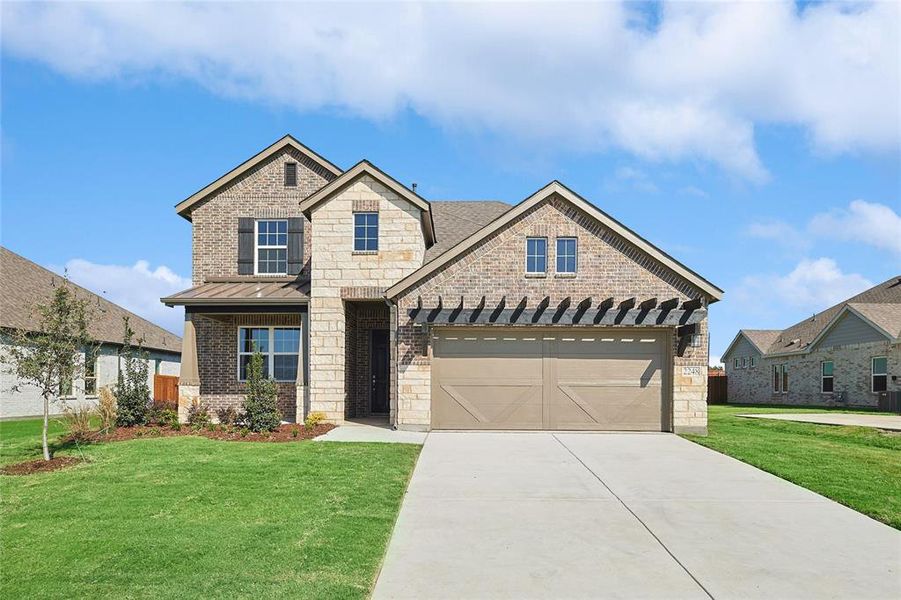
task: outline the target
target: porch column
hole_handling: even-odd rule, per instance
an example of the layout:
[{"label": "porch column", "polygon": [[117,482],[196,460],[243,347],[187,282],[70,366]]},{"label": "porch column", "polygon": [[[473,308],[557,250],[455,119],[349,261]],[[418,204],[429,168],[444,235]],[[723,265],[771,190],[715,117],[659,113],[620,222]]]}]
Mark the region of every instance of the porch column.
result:
[{"label": "porch column", "polygon": [[307,413],[306,409],[307,403],[306,395],[307,391],[306,378],[306,372],[308,367],[309,355],[309,321],[308,312],[301,313],[301,342],[302,344],[297,371],[296,384],[295,383],[296,395],[295,405],[296,407],[295,422],[299,424],[303,422]]},{"label": "porch column", "polygon": [[187,422],[188,411],[193,402],[200,402],[200,381],[195,327],[191,316],[186,309],[184,324],[183,344],[180,365],[178,404],[178,413],[179,421],[183,423]]}]

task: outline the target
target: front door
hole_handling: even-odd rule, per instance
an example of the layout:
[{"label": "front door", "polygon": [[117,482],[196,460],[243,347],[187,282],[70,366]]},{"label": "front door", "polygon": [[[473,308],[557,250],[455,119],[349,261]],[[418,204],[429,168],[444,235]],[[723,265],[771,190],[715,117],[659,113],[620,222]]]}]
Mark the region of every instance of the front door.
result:
[{"label": "front door", "polygon": [[371,414],[389,414],[388,394],[389,374],[389,330],[371,330],[370,362],[371,370],[370,410]]}]

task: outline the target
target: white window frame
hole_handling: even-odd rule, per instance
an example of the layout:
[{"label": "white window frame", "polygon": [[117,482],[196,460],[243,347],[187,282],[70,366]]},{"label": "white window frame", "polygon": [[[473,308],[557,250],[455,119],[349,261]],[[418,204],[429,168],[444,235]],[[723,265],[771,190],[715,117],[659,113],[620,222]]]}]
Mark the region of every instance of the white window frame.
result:
[{"label": "white window frame", "polygon": [[739,357],[734,357],[733,360],[733,368],[735,369],[739,369],[740,367],[740,361]]},{"label": "white window frame", "polygon": [[[374,254],[379,252],[380,248],[380,240],[381,222],[379,211],[373,211],[354,211],[352,225],[352,252],[359,254]],[[375,237],[372,238],[367,235],[359,239],[366,241],[373,239],[375,240],[375,249],[357,249],[356,245],[357,239],[356,232],[358,215],[375,215]],[[363,226],[367,234],[370,227],[368,224]]]},{"label": "white window frame", "polygon": [[268,329],[268,344],[270,349],[267,353],[263,354],[264,358],[267,362],[267,369],[269,374],[269,378],[277,382],[287,382],[296,381],[296,376],[294,380],[282,380],[274,378],[274,358],[277,354],[281,356],[286,355],[293,356],[295,352],[276,352],[274,348],[274,330],[288,329],[297,330],[299,338],[297,355],[298,359],[298,375],[303,367],[302,361],[303,351],[303,336],[301,327],[287,326],[256,326],[249,325],[245,326],[239,326],[236,333],[237,339],[236,372],[236,377],[239,382],[246,382],[246,378],[241,379],[241,356],[252,356],[254,352],[248,352],[242,351],[241,342],[241,329]]},{"label": "white window frame", "polygon": [[[91,349],[87,349],[85,352],[85,358],[83,380],[83,387],[86,396],[91,397],[97,396],[98,392],[97,383],[97,367],[99,355],[99,351],[93,353]],[[90,393],[88,390],[88,381],[93,379],[94,389]],[[92,368],[93,376],[88,377],[88,364],[91,364]]]},{"label": "white window frame", "polygon": [[782,365],[776,364],[778,365],[773,365],[772,376],[772,388],[774,394],[778,394],[782,392],[782,373],[781,371]]},{"label": "white window frame", "polygon": [[750,358],[749,356],[749,367],[752,368],[756,368],[756,358],[755,356],[751,356]]},{"label": "white window frame", "polygon": [[[548,268],[548,238],[544,236],[527,236],[525,243],[525,273],[528,275],[546,275]],[[529,242],[533,240],[544,240],[544,252],[543,256],[544,262],[544,270],[538,271],[539,270],[531,271],[529,269],[529,258],[537,258],[542,255],[529,253]]]},{"label": "white window frame", "polygon": [[745,369],[748,365],[748,358],[746,357],[742,357],[741,360],[741,368]]},{"label": "white window frame", "polygon": [[[881,393],[888,390],[888,361],[887,356],[875,356],[871,358],[871,393]],[[881,390],[879,391],[875,390],[875,376],[884,376],[886,381],[885,390]],[[880,359],[885,360],[885,372],[877,374],[875,371],[875,362]]]},{"label": "white window frame", "polygon": [[[834,384],[834,360],[825,360],[820,362],[821,368],[821,393],[826,394],[833,394],[835,389]],[[830,379],[832,383],[832,391],[826,391],[824,388],[824,384],[826,379]],[[827,363],[832,365],[832,375],[825,375],[825,366]]]},{"label": "white window frame", "polygon": [[[562,236],[555,239],[555,273],[565,275],[575,275],[578,271],[578,238],[574,236]],[[561,256],[559,252],[561,241],[573,241],[573,251],[572,255],[573,263],[573,271],[563,271],[559,270],[559,260]],[[570,254],[563,254],[564,258],[568,258]]]},{"label": "white window frame", "polygon": [[782,386],[782,394],[787,394],[789,390],[789,386],[788,369],[788,364],[781,364]]},{"label": "white window frame", "polygon": [[[256,219],[254,225],[254,274],[261,276],[287,276],[288,248],[288,219],[263,219]],[[259,224],[262,222],[285,222],[285,245],[259,245]],[[285,252],[285,272],[273,272],[261,273],[259,270],[259,249],[268,250],[274,250],[283,249]]]}]

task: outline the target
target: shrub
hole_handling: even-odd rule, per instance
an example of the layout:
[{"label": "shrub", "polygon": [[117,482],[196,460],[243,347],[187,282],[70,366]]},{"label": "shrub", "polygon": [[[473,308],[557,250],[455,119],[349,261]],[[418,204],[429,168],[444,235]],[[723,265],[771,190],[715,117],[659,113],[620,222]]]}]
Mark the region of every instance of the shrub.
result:
[{"label": "shrub", "polygon": [[244,413],[244,425],[251,430],[256,432],[276,430],[279,426],[281,421],[281,415],[277,407],[277,391],[275,382],[263,376],[263,358],[258,350],[252,356],[247,368],[246,395],[243,405]]},{"label": "shrub", "polygon": [[126,427],[146,424],[150,407],[150,392],[148,384],[149,371],[148,356],[141,346],[142,341],[138,339],[138,345],[134,347],[133,342],[134,331],[130,327],[127,317],[123,317],[124,325],[123,345],[120,355],[122,367],[119,372],[118,381],[116,391],[118,410],[117,415],[117,424]]},{"label": "shrub", "polygon": [[99,394],[97,411],[100,421],[100,432],[105,434],[113,431],[116,427],[117,415],[117,401],[115,395],[109,387],[105,386],[99,390]]},{"label": "shrub", "polygon": [[304,421],[304,425],[305,429],[312,429],[316,426],[324,421],[326,417],[325,413],[319,412],[310,412],[306,417]]},{"label": "shrub", "polygon": [[94,432],[91,421],[95,414],[94,410],[87,406],[81,405],[73,407],[66,406],[63,413],[64,425],[67,431],[67,437],[69,440],[77,443],[90,441],[92,439]]},{"label": "shrub", "polygon": [[177,411],[170,408],[162,408],[155,416],[155,421],[159,426],[172,428],[176,430],[179,423]]},{"label": "shrub", "polygon": [[195,398],[188,410],[187,423],[194,429],[199,429],[204,428],[211,423],[211,419],[208,407],[206,404],[199,401]]},{"label": "shrub", "polygon": [[229,406],[229,407],[220,408],[217,412],[217,417],[220,424],[225,425],[232,425],[236,423],[238,419],[238,414],[234,407]]},{"label": "shrub", "polygon": [[297,427],[293,427],[295,428],[292,428],[291,434],[293,438],[297,438],[299,435],[299,430]]}]

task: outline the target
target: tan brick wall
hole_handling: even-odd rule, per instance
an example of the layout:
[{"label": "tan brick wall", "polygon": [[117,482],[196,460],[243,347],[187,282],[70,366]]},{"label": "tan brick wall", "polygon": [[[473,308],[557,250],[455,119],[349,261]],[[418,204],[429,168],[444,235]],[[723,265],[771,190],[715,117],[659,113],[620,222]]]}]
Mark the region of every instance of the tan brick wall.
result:
[{"label": "tan brick wall", "polygon": [[[192,279],[195,286],[210,278],[237,275],[238,217],[271,218],[301,217],[299,202],[335,177],[296,151],[285,149],[218,192],[200,202],[192,210]],[[286,162],[298,162],[298,186],[289,188],[284,185],[284,166]],[[311,246],[311,229],[309,223],[305,223],[304,238],[304,256],[305,266],[300,278],[308,277]]]},{"label": "tan brick wall", "polygon": [[[701,296],[701,291],[618,236],[556,196],[540,204],[404,294],[399,300],[397,414],[397,425],[403,427],[427,427],[430,422],[430,348],[427,335],[413,328],[408,315],[420,296],[427,306],[434,306],[440,295],[456,304],[462,294],[466,306],[475,306],[485,294],[488,306],[495,305],[505,295],[510,307],[526,295],[531,308],[547,295],[553,307],[566,297],[572,297],[574,303],[591,296],[596,304],[610,296],[619,301],[635,296],[640,301],[654,297],[661,301],[672,298],[686,300]],[[677,357],[674,338],[672,379],[673,397],[673,424],[677,429],[706,427],[707,322],[702,325],[702,347],[686,349],[682,357]],[[548,236],[548,275],[538,278],[525,276],[525,240],[526,236]],[[576,277],[558,277],[554,276],[555,256],[555,237],[559,236],[578,236],[578,263]],[[683,373],[683,367],[701,367],[699,376],[691,368]]]},{"label": "tan brick wall", "polygon": [[[310,379],[309,384],[310,410],[324,412],[330,421],[341,422],[345,417],[345,404],[348,400],[348,390],[345,384],[346,349],[345,345],[346,323],[342,289],[365,287],[385,289],[422,265],[425,248],[419,209],[365,174],[331,199],[317,206],[312,213],[312,224],[316,234],[312,242],[311,296],[310,305]],[[370,210],[376,207],[379,213],[379,252],[372,254],[353,253],[353,207],[365,205]]]}]

